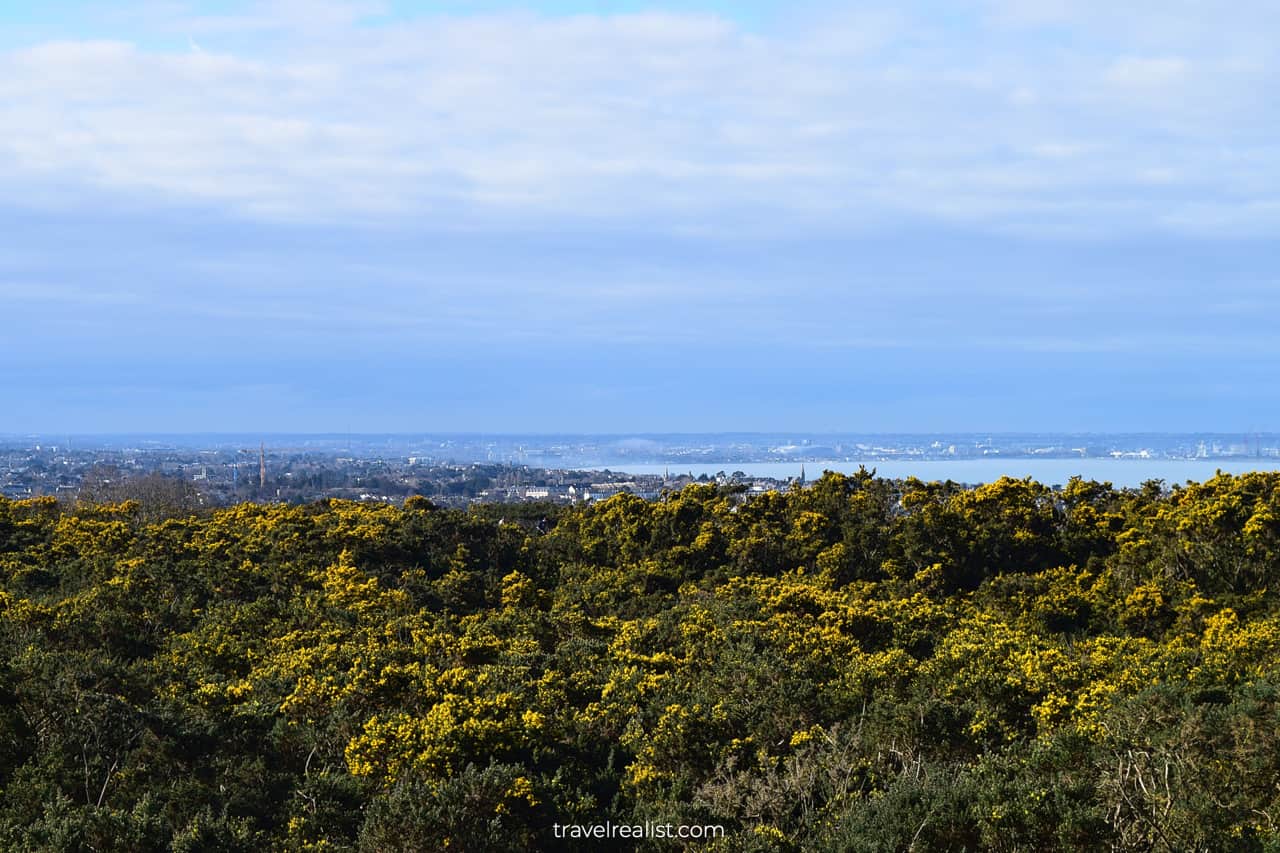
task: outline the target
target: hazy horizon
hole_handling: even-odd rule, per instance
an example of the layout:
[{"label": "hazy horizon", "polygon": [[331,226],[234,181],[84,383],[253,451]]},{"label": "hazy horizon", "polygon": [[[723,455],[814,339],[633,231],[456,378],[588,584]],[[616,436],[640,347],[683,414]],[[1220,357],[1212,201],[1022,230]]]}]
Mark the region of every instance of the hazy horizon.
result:
[{"label": "hazy horizon", "polygon": [[1066,438],[1211,438],[1280,438],[1280,432],[1252,430],[1142,430],[1120,431],[1000,430],[877,431],[844,430],[818,431],[799,429],[766,430],[646,431],[586,432],[555,430],[551,431],[489,430],[336,431],[273,431],[269,430],[219,431],[214,430],[162,431],[79,432],[74,430],[59,430],[0,432],[0,439],[35,437],[66,438],[165,438],[169,437],[204,438],[296,437],[341,440],[347,438],[402,438],[461,437],[628,438],[665,437],[672,438],[727,437],[864,438],[978,438],[987,437],[1004,439],[1025,437]]}]

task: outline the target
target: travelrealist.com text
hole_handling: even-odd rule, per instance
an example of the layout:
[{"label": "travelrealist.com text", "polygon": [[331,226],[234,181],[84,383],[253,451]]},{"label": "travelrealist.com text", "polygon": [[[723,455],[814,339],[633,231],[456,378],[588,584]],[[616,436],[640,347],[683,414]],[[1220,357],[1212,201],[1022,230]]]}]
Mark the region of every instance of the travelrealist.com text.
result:
[{"label": "travelrealist.com text", "polygon": [[617,824],[607,822],[602,824],[553,824],[553,831],[556,838],[581,839],[649,839],[698,840],[724,837],[725,827],[718,825],[681,825],[647,822],[640,824]]}]

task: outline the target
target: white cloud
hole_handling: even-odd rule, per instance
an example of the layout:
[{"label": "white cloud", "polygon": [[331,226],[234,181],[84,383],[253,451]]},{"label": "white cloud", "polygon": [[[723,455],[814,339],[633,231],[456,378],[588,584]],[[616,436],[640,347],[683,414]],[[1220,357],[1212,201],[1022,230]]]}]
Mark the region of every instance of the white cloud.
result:
[{"label": "white cloud", "polygon": [[[277,2],[243,17],[200,17],[172,8],[150,21],[149,39],[42,43],[0,56],[0,184],[41,198],[49,186],[103,190],[131,198],[211,204],[246,217],[332,221],[356,218],[543,222],[569,216],[666,223],[670,229],[855,227],[908,218],[938,219],[998,229],[1111,233],[1134,224],[1198,232],[1276,227],[1279,155],[1268,143],[1280,117],[1271,102],[1277,66],[1247,2],[1216,22],[1193,24],[1194,4],[1170,6],[1166,19],[1144,23],[1138,13],[1046,1],[993,8],[988,21],[970,20],[982,38],[894,9],[823,19],[760,36],[715,16],[662,14],[549,18],[526,15],[447,17],[357,25],[379,6]],[[1068,32],[1063,38],[1038,32],[1046,26]],[[167,33],[177,47],[155,48]]]},{"label": "white cloud", "polygon": [[1182,81],[1188,69],[1188,62],[1179,58],[1157,58],[1125,57],[1114,61],[1105,74],[1108,82],[1121,86],[1149,87],[1173,85]]}]

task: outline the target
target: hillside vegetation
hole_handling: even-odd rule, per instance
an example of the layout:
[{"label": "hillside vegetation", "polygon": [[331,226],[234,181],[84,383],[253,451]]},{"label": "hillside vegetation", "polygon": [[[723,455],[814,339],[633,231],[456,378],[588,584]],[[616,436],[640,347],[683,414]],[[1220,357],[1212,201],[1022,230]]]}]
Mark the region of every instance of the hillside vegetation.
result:
[{"label": "hillside vegetation", "polygon": [[[1280,474],[1221,475],[1201,485],[1123,491],[1078,479],[1059,491],[1022,479],[976,487],[880,480],[864,472],[750,499],[717,486],[692,486],[652,504],[625,494],[585,508],[487,506],[461,513],[412,498],[403,509],[333,501],[304,506],[242,505],[200,516],[158,519],[134,503],[61,506],[54,500],[0,501],[0,850],[553,850],[573,843],[553,837],[552,824],[625,823],[723,824],[728,834],[708,850],[1280,850]],[[617,842],[582,842],[580,849],[627,849]],[[648,841],[639,849],[680,849],[679,842]]]}]

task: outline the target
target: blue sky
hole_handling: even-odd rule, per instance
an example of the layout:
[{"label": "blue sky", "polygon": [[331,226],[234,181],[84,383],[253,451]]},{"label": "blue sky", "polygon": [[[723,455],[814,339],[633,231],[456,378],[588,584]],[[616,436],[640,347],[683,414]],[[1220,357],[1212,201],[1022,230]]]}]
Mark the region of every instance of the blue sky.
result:
[{"label": "blue sky", "polygon": [[1277,33],[1264,4],[1244,1],[1206,16],[1201,4],[987,0],[957,12],[954,4],[531,2],[9,3],[0,8],[0,275],[0,432],[237,431],[763,431],[1280,430],[1277,251],[1280,199]]}]

